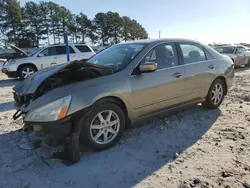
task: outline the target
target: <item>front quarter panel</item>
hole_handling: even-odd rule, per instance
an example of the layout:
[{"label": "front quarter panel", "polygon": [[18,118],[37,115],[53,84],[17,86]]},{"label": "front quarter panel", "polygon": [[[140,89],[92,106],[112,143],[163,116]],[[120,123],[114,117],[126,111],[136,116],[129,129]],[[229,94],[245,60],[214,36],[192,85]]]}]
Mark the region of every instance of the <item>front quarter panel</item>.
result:
[{"label": "front quarter panel", "polygon": [[13,60],[16,62],[12,64],[10,64],[7,62],[4,67],[5,68],[6,68],[10,71],[17,71],[19,66],[20,66],[27,63],[31,63],[33,62],[33,58],[32,57],[29,57],[25,58],[17,59]]}]

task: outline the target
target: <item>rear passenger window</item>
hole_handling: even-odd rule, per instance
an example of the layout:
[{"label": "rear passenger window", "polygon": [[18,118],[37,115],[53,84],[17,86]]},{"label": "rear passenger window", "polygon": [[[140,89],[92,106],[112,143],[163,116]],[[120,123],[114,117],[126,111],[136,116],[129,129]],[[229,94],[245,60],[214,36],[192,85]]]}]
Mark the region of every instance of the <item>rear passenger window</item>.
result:
[{"label": "rear passenger window", "polygon": [[198,45],[194,44],[180,44],[180,45],[183,55],[184,64],[195,63],[195,62],[204,61],[206,60],[206,57],[204,52],[201,46],[197,44]]},{"label": "rear passenger window", "polygon": [[214,59],[210,53],[205,49],[205,52],[207,60],[211,60]]},{"label": "rear passenger window", "polygon": [[76,45],[76,48],[81,52],[91,52],[91,51],[88,46],[84,45]]},{"label": "rear passenger window", "polygon": [[56,55],[61,55],[66,54],[66,47],[64,46],[59,46],[55,47],[56,49]]}]

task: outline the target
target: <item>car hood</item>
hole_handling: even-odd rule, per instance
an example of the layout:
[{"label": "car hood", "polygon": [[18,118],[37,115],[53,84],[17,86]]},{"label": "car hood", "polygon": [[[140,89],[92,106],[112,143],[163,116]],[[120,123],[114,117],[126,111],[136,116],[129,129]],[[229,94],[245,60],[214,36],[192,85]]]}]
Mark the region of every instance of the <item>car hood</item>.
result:
[{"label": "car hood", "polygon": [[37,72],[31,76],[27,78],[19,84],[14,87],[13,89],[17,94],[22,95],[26,94],[30,94],[34,93],[41,83],[47,78],[58,72],[62,69],[70,65],[71,64],[61,64],[63,65],[58,65],[51,67],[45,68]]},{"label": "car hood", "polygon": [[[46,68],[39,71],[27,78],[19,84],[14,87],[13,90],[14,90],[16,94],[21,95],[34,94],[40,85],[47,79],[60,72],[63,72],[67,70],[71,69],[72,72],[79,70],[79,66],[84,67],[82,68],[87,67],[93,69],[94,69],[100,73],[100,75],[105,75],[114,73],[113,72],[113,70],[106,67],[101,66],[79,61],[72,61],[74,62],[67,63]],[[84,72],[81,73],[84,74]]]},{"label": "car hood", "polygon": [[29,57],[29,55],[25,52],[19,48],[13,45],[10,45],[11,48],[22,57]]}]

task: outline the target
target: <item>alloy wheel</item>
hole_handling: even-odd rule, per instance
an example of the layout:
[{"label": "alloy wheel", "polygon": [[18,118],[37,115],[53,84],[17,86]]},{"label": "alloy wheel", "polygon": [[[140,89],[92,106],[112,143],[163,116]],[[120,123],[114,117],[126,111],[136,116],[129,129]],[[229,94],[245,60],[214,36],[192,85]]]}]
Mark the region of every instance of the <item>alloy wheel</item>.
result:
[{"label": "alloy wheel", "polygon": [[212,90],[212,97],[211,99],[213,104],[216,105],[220,103],[223,97],[223,87],[220,83],[216,83],[218,84],[215,84]]},{"label": "alloy wheel", "polygon": [[115,112],[111,110],[106,110],[97,114],[93,119],[90,126],[90,133],[92,140],[98,144],[106,144],[111,142],[117,135],[119,131],[120,127],[120,121],[119,117],[116,112]]},{"label": "alloy wheel", "polygon": [[32,75],[33,73],[34,75],[34,70],[32,68],[26,67],[28,68],[24,68],[21,73],[23,74],[21,75],[25,78],[26,78]]}]

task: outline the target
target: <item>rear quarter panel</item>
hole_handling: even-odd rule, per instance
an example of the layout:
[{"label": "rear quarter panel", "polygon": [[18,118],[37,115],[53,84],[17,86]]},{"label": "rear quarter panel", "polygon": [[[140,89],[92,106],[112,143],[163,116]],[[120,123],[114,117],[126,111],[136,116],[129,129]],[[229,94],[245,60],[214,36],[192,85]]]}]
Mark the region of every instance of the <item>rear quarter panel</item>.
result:
[{"label": "rear quarter panel", "polygon": [[217,77],[221,76],[225,78],[227,83],[228,91],[231,87],[233,82],[234,73],[234,69],[232,67],[233,62],[230,57],[229,57],[225,55],[226,56],[222,56],[220,60],[219,58],[217,65],[218,63],[218,73]]}]

